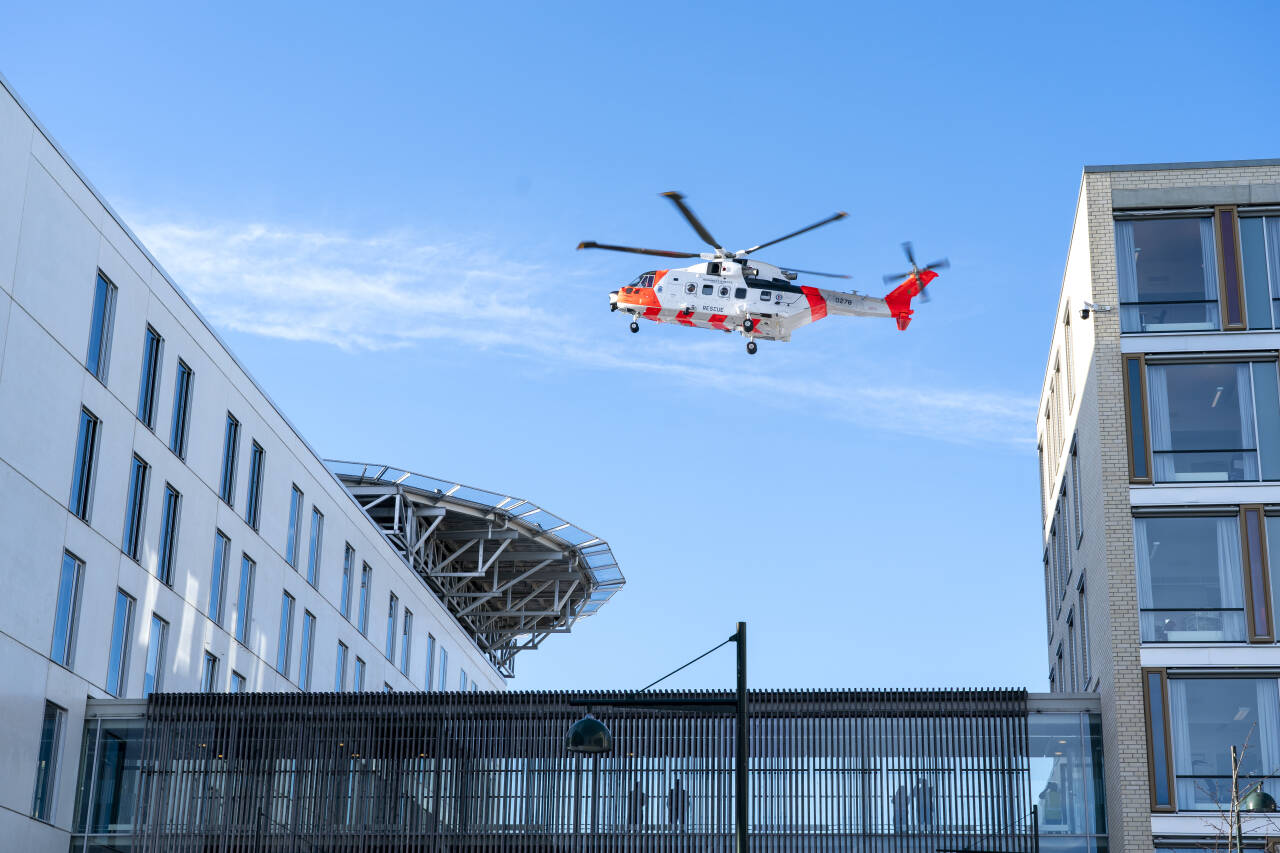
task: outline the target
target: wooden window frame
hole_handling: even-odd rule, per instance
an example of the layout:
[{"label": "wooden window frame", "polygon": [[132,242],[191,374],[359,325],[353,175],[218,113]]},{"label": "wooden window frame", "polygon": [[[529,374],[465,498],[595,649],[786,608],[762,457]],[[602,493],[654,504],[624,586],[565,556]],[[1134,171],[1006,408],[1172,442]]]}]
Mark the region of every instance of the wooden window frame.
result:
[{"label": "wooden window frame", "polygon": [[[1240,510],[1240,527],[1245,605],[1249,644],[1275,644],[1274,615],[1270,611],[1271,596],[1264,507],[1260,505],[1241,505]],[[1250,543],[1255,537],[1251,536],[1250,527],[1251,519],[1256,525],[1256,542]],[[1260,601],[1264,612],[1258,614],[1255,608],[1255,600]],[[1255,572],[1262,589],[1255,595]],[[1259,626],[1259,614],[1263,623]]]},{"label": "wooden window frame", "polygon": [[[1167,671],[1163,668],[1144,668],[1141,671],[1144,706],[1145,737],[1147,748],[1147,763],[1150,805],[1152,812],[1169,813],[1177,811],[1176,793],[1173,766],[1168,682]],[[1156,802],[1156,778],[1154,745],[1152,741],[1150,682],[1150,674],[1158,674],[1161,693],[1161,701],[1163,716],[1163,742],[1162,746],[1165,763],[1166,788],[1169,793],[1169,804],[1161,805]]]},{"label": "wooden window frame", "polygon": [[[1233,205],[1215,206],[1213,215],[1215,244],[1217,259],[1222,330],[1227,331],[1239,331],[1247,329],[1247,320],[1242,271],[1242,263],[1237,208]],[[1224,230],[1230,235],[1233,245],[1229,250],[1224,244]],[[1233,307],[1238,313],[1238,320],[1232,321],[1231,314]],[[1228,281],[1229,272],[1234,280],[1233,284]],[[1232,301],[1233,295],[1235,300],[1234,307]]]},{"label": "wooden window frame", "polygon": [[[1151,447],[1147,398],[1145,355],[1139,354],[1123,356],[1122,373],[1125,412],[1126,438],[1128,451],[1129,471],[1129,483],[1134,484],[1153,484],[1153,467]],[[1141,423],[1140,427],[1143,437],[1146,477],[1135,476],[1135,460],[1133,442],[1134,429],[1132,408],[1130,404],[1132,397],[1129,375],[1131,362],[1138,362],[1138,396],[1142,403]]]}]

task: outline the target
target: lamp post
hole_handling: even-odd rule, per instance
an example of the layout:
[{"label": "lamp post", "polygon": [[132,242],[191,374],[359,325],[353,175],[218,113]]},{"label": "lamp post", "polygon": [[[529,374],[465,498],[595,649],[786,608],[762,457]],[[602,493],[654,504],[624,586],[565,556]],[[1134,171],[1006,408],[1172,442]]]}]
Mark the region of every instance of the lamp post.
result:
[{"label": "lamp post", "polygon": [[[613,737],[607,726],[591,713],[591,707],[601,705],[636,708],[657,709],[680,705],[696,705],[706,707],[734,708],[735,714],[735,832],[737,853],[748,853],[748,714],[747,691],[746,622],[738,622],[736,632],[722,643],[624,699],[596,700],[577,698],[569,700],[571,705],[585,705],[588,710],[584,717],[573,724],[566,734],[566,750],[577,754],[598,755],[610,752],[614,746]],[[736,694],[735,699],[677,699],[658,697],[648,699],[634,698],[662,681],[710,654],[730,642],[737,645]]]}]

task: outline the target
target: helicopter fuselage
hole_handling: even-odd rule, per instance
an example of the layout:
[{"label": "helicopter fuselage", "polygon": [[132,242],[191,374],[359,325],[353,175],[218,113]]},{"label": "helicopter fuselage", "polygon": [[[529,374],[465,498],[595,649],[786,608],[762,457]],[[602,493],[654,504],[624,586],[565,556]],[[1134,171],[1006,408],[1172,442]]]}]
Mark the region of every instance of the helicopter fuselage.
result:
[{"label": "helicopter fuselage", "polygon": [[787,341],[795,329],[832,315],[890,318],[895,315],[886,300],[861,294],[795,284],[792,276],[775,267],[755,260],[709,260],[685,268],[648,271],[626,286],[610,293],[611,307],[648,320],[730,332],[738,331],[752,339]]}]

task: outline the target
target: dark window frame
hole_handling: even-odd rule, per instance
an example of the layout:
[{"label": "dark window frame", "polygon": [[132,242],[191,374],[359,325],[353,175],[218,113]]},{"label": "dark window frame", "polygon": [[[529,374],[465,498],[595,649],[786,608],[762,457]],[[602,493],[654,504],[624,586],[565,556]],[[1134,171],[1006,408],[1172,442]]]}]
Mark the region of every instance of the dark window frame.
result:
[{"label": "dark window frame", "polygon": [[1274,627],[1274,615],[1270,611],[1271,596],[1269,572],[1268,547],[1263,505],[1241,505],[1240,510],[1240,527],[1245,608],[1248,643],[1273,645],[1276,641]]},{"label": "dark window frame", "polygon": [[151,431],[155,431],[158,390],[162,375],[164,338],[151,324],[146,324],[144,335],[143,356],[140,375],[137,407],[135,413],[139,421]]},{"label": "dark window frame", "polygon": [[265,468],[265,449],[255,440],[251,440],[251,453],[246,496],[245,521],[254,531],[259,531],[261,510],[262,492]]},{"label": "dark window frame", "polygon": [[[1143,667],[1141,671],[1144,705],[1145,732],[1147,751],[1147,765],[1151,811],[1163,813],[1176,811],[1176,794],[1173,771],[1173,758],[1171,742],[1171,726],[1167,672],[1164,668],[1151,668]],[[1159,732],[1155,729],[1152,710],[1153,695],[1158,700],[1160,713]],[[1162,775],[1168,802],[1160,802],[1157,787],[1158,776]],[[1161,742],[1155,743],[1158,736]]]},{"label": "dark window frame", "polygon": [[173,588],[173,578],[176,561],[182,505],[182,494],[170,483],[166,481],[162,508],[161,529],[156,572],[158,579],[168,587]]},{"label": "dark window frame", "polygon": [[[85,362],[86,369],[101,383],[105,386],[108,381],[111,350],[114,327],[115,311],[119,288],[98,268],[96,275],[94,295],[91,311],[91,325],[89,342]],[[102,308],[99,312],[99,297],[100,293],[102,297]]]},{"label": "dark window frame", "polygon": [[81,406],[72,484],[68,507],[69,511],[86,523],[90,521],[96,477],[96,464],[101,441],[102,421],[86,407]]},{"label": "dark window frame", "polygon": [[121,550],[135,562],[140,561],[142,545],[145,535],[146,508],[151,466],[135,452],[132,456],[129,482],[125,505],[126,517],[121,543]]},{"label": "dark window frame", "polygon": [[169,444],[170,450],[180,459],[185,461],[190,422],[191,399],[193,390],[194,372],[184,360],[180,358],[177,361],[173,407],[171,418],[171,432]]},{"label": "dark window frame", "polygon": [[[1129,467],[1129,483],[1134,484],[1153,484],[1153,464],[1151,456],[1150,433],[1147,408],[1146,365],[1144,354],[1123,356],[1123,384],[1125,408],[1125,420]],[[1135,416],[1133,405],[1136,399],[1142,410]],[[1136,375],[1138,389],[1132,387]],[[1135,445],[1140,443],[1141,447],[1136,449]]]},{"label": "dark window frame", "polygon": [[230,507],[234,509],[235,488],[238,460],[238,448],[241,429],[241,422],[228,410],[226,417],[224,435],[224,444],[220,477],[219,494],[220,499]]}]

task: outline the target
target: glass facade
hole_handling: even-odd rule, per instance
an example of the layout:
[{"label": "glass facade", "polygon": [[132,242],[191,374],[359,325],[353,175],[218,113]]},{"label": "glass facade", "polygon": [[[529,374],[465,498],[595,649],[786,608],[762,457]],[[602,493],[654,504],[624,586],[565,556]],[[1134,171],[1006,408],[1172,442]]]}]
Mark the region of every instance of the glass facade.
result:
[{"label": "glass facade", "polygon": [[144,721],[138,718],[92,719],[86,721],[80,762],[75,811],[73,850],[100,851],[129,850],[139,789]]},{"label": "glass facade", "polygon": [[1032,802],[1036,807],[1042,851],[1098,851],[1106,849],[1105,791],[1104,787],[1101,722],[1099,714],[1090,712],[1032,712],[1028,717],[1030,767]]}]

